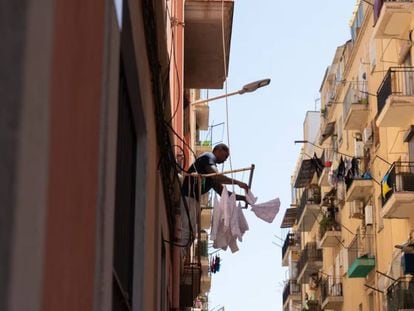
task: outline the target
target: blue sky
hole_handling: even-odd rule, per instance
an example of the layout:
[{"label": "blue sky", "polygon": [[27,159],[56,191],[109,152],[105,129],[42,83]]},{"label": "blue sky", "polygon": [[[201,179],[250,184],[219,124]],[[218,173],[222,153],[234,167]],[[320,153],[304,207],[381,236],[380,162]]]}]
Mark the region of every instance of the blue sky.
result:
[{"label": "blue sky", "polygon": [[[239,245],[240,251],[234,254],[229,251],[220,253],[222,260],[221,271],[213,275],[210,295],[210,309],[218,310],[218,306],[224,306],[226,311],[282,310],[282,292],[286,271],[281,266],[281,249],[271,242],[282,243],[274,235],[281,236],[280,222],[285,210],[291,202],[290,180],[300,148],[292,142],[303,137],[303,122],[306,111],[315,109],[315,101],[319,96],[319,90],[326,67],[331,63],[336,47],[350,39],[349,22],[357,0],[318,0],[310,1],[246,0],[235,2],[228,80],[228,92],[236,90],[245,84],[263,78],[272,78],[270,85],[251,94],[239,95],[228,98],[230,144],[233,169],[249,166],[253,162],[256,166],[252,190],[261,203],[279,196],[282,203],[280,212],[272,224],[268,224],[256,218],[250,210],[245,211],[250,228]],[[210,122],[215,124],[225,121],[225,101],[210,102]],[[224,91],[210,92],[210,96],[222,94]],[[223,142],[228,142],[225,134]]]}]

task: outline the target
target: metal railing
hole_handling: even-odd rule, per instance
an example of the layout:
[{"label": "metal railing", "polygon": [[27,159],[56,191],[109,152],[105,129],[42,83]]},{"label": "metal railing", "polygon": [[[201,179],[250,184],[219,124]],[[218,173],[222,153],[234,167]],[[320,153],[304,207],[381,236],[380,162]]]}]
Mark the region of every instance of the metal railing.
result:
[{"label": "metal railing", "polygon": [[315,300],[309,300],[305,302],[306,307],[305,307],[301,310],[308,311],[320,311],[322,310],[319,301]]},{"label": "metal railing", "polygon": [[282,247],[282,259],[283,259],[289,247],[290,246],[294,246],[300,243],[300,241],[299,236],[294,233],[288,233]]},{"label": "metal railing", "polygon": [[366,234],[356,234],[354,238],[351,242],[348,247],[348,261],[350,265],[357,259],[363,256],[367,256],[367,257],[371,258],[375,257],[374,242],[374,235]]},{"label": "metal railing", "polygon": [[301,285],[296,282],[296,280],[288,280],[284,287],[283,292],[283,303],[284,305],[290,295],[300,295],[301,293]]},{"label": "metal railing", "polygon": [[353,104],[359,104],[364,105],[368,108],[368,104],[367,81],[353,81],[349,83],[349,86],[347,92],[344,99],[343,108],[343,115],[345,119],[348,115],[350,109]]},{"label": "metal railing", "polygon": [[298,272],[300,275],[300,273],[308,262],[322,261],[323,259],[323,251],[322,249],[318,249],[316,245],[316,242],[310,242],[305,245],[305,246],[300,255],[299,259],[297,263]]},{"label": "metal railing", "polygon": [[414,162],[394,162],[391,167],[387,172],[381,182],[382,200],[382,205],[383,207],[392,195],[396,192],[414,192]]},{"label": "metal railing", "polygon": [[302,194],[297,211],[297,215],[296,217],[297,221],[299,221],[302,215],[307,204],[319,204],[321,203],[321,199],[320,188],[316,185],[310,185],[310,186],[306,188]]},{"label": "metal railing", "polygon": [[377,95],[377,114],[379,115],[384,107],[389,96],[393,95],[404,96],[414,96],[414,67],[390,67],[385,76],[378,90]]},{"label": "metal railing", "polygon": [[329,297],[339,297],[343,296],[343,289],[342,285],[341,278],[337,278],[333,277],[330,276],[330,277],[323,278],[320,284],[321,293],[321,297],[322,303]]},{"label": "metal railing", "polygon": [[319,236],[322,240],[327,231],[341,231],[341,227],[339,223],[336,221],[335,216],[324,216],[319,224]]},{"label": "metal railing", "polygon": [[402,278],[393,284],[388,288],[386,296],[387,296],[388,311],[395,311],[409,309],[414,309],[414,282],[412,279],[408,279]]},{"label": "metal railing", "polygon": [[376,23],[381,13],[382,8],[384,3],[391,2],[413,2],[413,0],[375,0],[374,3],[374,23]]}]

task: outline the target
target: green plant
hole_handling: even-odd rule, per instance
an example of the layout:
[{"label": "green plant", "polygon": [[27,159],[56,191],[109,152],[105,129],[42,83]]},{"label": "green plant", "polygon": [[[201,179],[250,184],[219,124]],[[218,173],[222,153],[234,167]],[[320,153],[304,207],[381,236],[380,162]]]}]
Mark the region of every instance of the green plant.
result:
[{"label": "green plant", "polygon": [[321,237],[328,231],[336,230],[337,225],[336,221],[332,218],[328,216],[324,215],[320,222],[319,223],[320,229],[320,233]]}]

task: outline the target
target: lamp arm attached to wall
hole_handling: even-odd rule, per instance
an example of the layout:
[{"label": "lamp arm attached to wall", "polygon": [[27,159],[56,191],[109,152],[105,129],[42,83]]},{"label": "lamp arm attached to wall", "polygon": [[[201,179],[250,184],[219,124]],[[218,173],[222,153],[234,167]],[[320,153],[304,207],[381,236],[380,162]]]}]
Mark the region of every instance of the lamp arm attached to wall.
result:
[{"label": "lamp arm attached to wall", "polygon": [[235,95],[242,95],[246,93],[254,92],[255,91],[259,88],[266,86],[270,84],[271,80],[271,79],[266,78],[268,79],[264,79],[249,83],[243,86],[240,90],[225,94],[207,99],[202,99],[191,103],[190,105],[198,105],[223,98],[228,97]]}]

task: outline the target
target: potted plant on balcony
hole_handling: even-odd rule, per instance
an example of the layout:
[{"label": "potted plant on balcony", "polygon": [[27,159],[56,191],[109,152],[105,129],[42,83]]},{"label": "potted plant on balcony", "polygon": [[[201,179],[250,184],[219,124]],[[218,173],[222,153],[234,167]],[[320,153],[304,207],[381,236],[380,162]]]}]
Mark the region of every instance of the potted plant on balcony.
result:
[{"label": "potted plant on balcony", "polygon": [[322,238],[327,231],[336,231],[337,227],[337,224],[334,218],[331,217],[326,215],[323,215],[323,216],[320,222],[319,221],[319,226],[320,238]]}]

